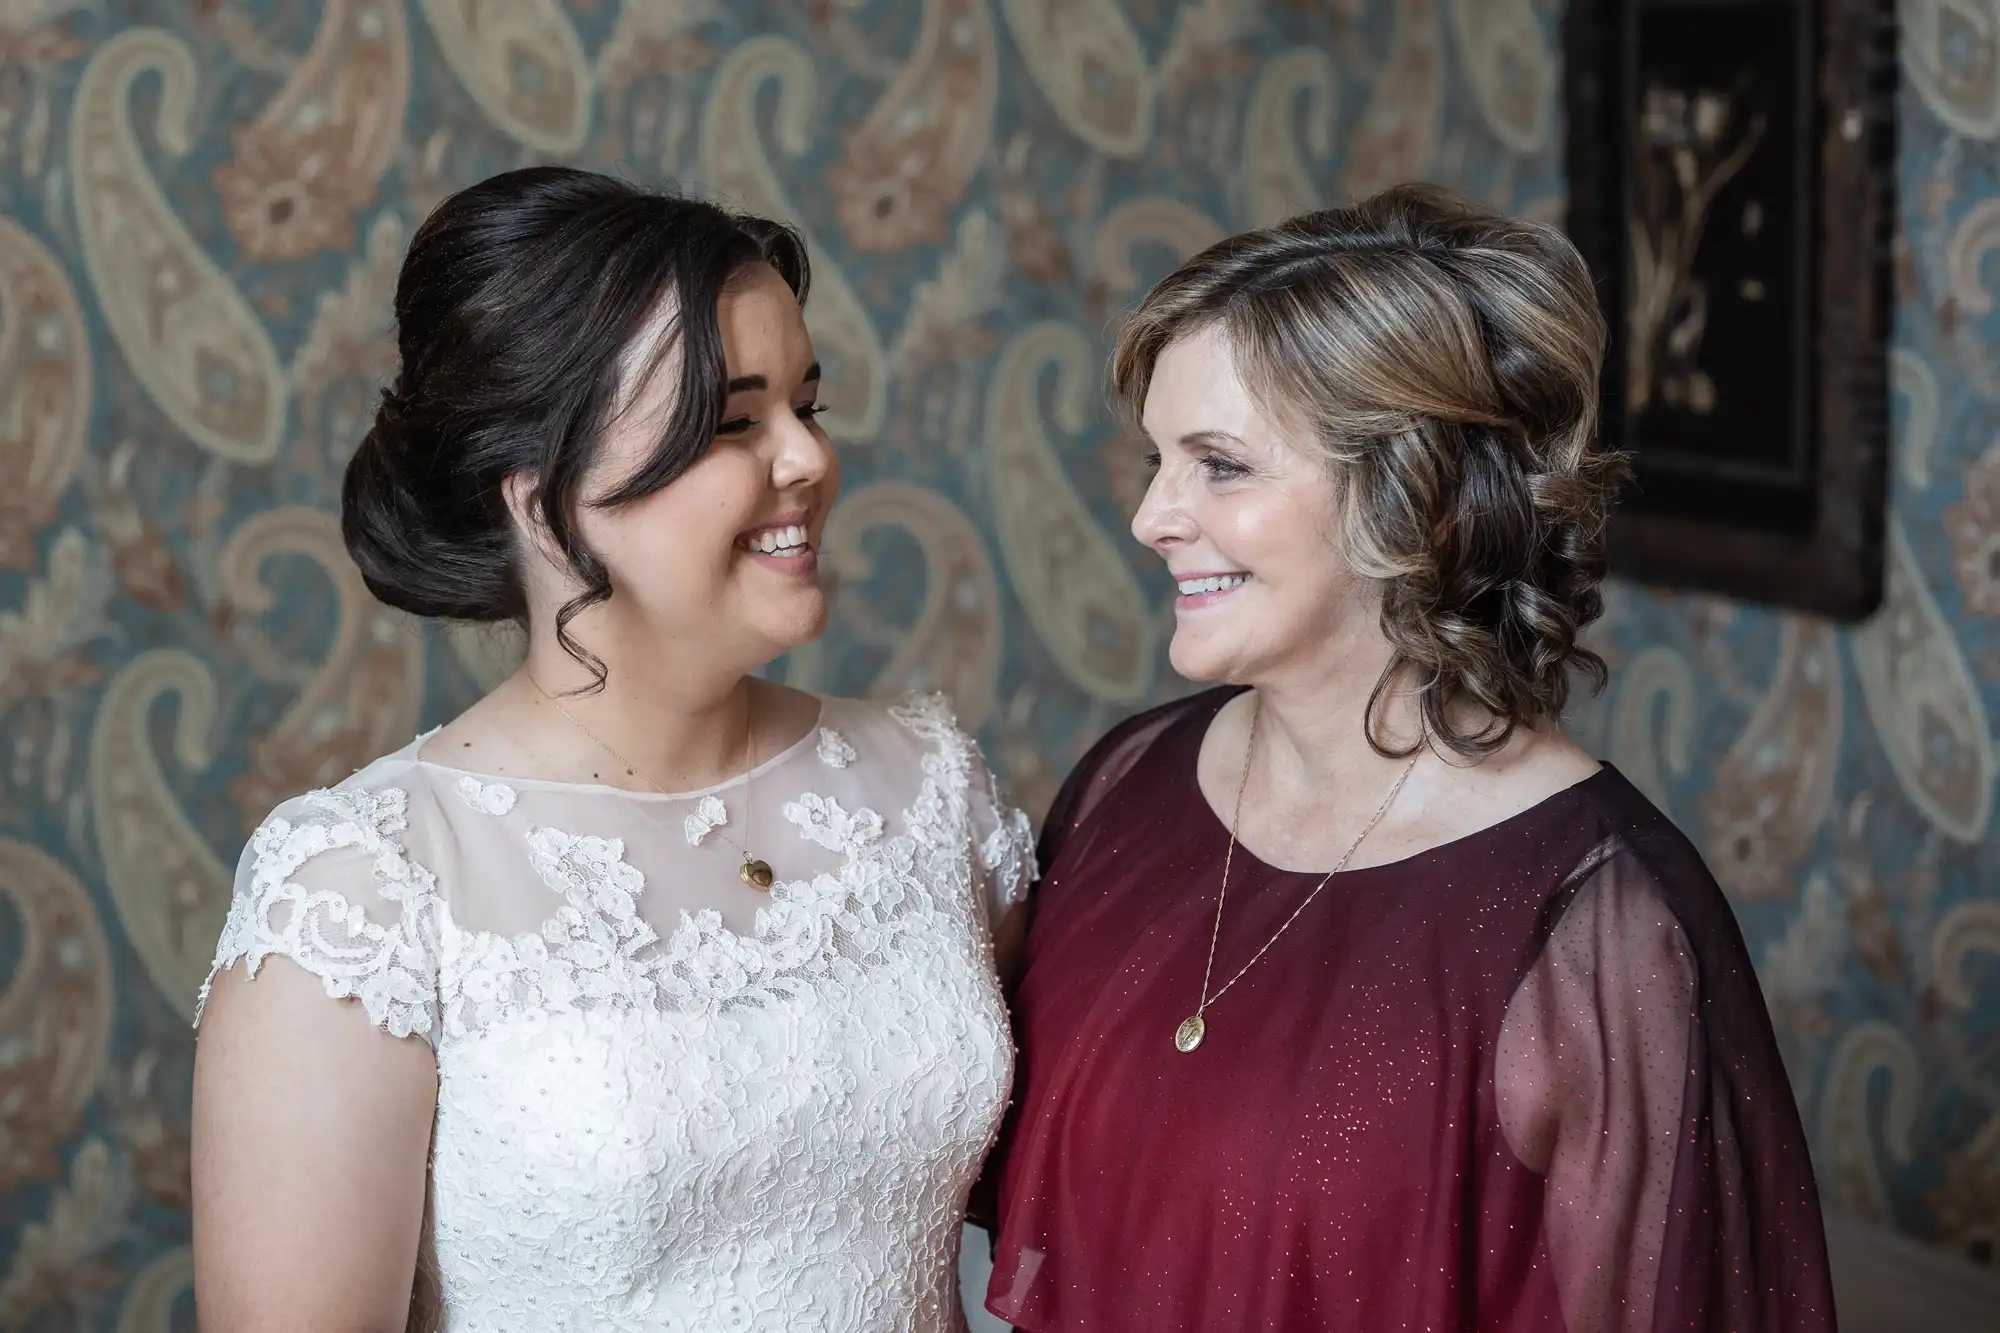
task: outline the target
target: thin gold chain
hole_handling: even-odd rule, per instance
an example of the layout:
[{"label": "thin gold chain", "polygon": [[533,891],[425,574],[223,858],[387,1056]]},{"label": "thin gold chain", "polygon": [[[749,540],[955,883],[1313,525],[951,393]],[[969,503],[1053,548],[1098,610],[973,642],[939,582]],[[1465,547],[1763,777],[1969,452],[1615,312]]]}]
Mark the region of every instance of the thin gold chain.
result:
[{"label": "thin gold chain", "polygon": [[[628,775],[637,777],[660,795],[672,797],[677,795],[664,788],[584,724],[554,695],[541,686],[533,672],[523,672],[537,691],[580,732],[625,767]],[[755,860],[747,846],[752,839],[752,803],[747,782],[743,799],[744,822],[744,837],[741,843],[725,831],[724,826],[716,826],[725,839],[740,852],[746,862]],[[746,683],[746,728],[745,751],[746,776],[754,771],[754,693]]]},{"label": "thin gold chain", "polygon": [[1254,699],[1248,742],[1230,826],[1230,836],[1202,988],[1202,996],[1195,1015],[1198,1019],[1253,967],[1299,917],[1336,874],[1341,872],[1365,838],[1383,818],[1421,756],[1413,757],[1404,768],[1373,815],[1340,858],[1271,937],[1231,979],[1211,995],[1209,987],[1240,820],[1243,799],[1254,753],[1261,710],[1261,695]]}]

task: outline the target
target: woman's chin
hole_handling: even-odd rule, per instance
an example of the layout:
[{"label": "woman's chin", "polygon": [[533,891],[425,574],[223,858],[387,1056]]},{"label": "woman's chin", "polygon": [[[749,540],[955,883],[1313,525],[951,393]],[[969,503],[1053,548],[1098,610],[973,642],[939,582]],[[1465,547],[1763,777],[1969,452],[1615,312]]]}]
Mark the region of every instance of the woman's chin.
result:
[{"label": "woman's chin", "polygon": [[733,659],[756,663],[748,670],[755,670],[822,637],[829,624],[827,599],[816,593],[810,596],[794,595],[735,608],[734,614],[722,613],[711,618],[701,632],[677,634],[670,643],[663,645],[668,651],[689,652],[695,638]]},{"label": "woman's chin", "polygon": [[787,599],[785,606],[771,608],[772,613],[764,625],[766,636],[781,653],[801,647],[823,637],[829,623],[828,600],[822,591],[815,588],[809,592],[804,591]]},{"label": "woman's chin", "polygon": [[1169,663],[1176,674],[1189,681],[1199,683],[1217,683],[1229,678],[1230,655],[1218,645],[1202,641],[1178,631],[1169,644]]}]

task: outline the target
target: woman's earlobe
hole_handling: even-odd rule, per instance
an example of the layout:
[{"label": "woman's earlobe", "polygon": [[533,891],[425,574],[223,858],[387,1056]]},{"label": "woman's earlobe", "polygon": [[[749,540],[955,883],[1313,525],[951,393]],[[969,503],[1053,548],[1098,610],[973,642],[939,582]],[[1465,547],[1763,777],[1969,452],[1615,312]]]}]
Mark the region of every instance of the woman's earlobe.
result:
[{"label": "woman's earlobe", "polygon": [[541,514],[541,497],[535,480],[526,469],[511,473],[503,479],[501,485],[503,500],[522,540],[524,549],[533,552],[552,568],[563,572],[567,562],[553,541],[552,536]]},{"label": "woman's earlobe", "polygon": [[503,500],[514,522],[526,531],[540,525],[531,521],[530,515],[534,505],[534,486],[525,471],[516,471],[503,478],[501,484]]}]

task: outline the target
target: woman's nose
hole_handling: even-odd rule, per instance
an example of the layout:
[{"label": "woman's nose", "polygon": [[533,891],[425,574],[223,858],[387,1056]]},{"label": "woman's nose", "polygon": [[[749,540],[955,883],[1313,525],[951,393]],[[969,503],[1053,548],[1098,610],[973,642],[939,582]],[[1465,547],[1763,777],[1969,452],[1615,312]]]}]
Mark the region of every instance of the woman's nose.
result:
[{"label": "woman's nose", "polygon": [[1194,533],[1194,526],[1184,507],[1179,503],[1164,473],[1154,476],[1131,523],[1132,536],[1142,544],[1155,549],[1190,540]]},{"label": "woman's nose", "polygon": [[772,469],[773,485],[780,489],[819,482],[829,473],[834,463],[833,446],[823,432],[794,416],[781,428],[779,448]]}]

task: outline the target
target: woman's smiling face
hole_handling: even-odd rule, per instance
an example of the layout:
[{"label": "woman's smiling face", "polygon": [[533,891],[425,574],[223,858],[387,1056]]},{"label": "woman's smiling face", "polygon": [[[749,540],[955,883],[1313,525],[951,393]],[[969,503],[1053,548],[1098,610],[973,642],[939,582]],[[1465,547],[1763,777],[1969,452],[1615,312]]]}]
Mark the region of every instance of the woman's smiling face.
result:
[{"label": "woman's smiling face", "polygon": [[1170,344],[1158,357],[1145,400],[1142,425],[1153,446],[1156,473],[1131,526],[1135,538],[1161,555],[1177,581],[1176,624],[1169,655],[1176,672],[1191,680],[1254,683],[1323,652],[1349,617],[1362,609],[1365,584],[1353,571],[1334,536],[1337,489],[1331,469],[1310,445],[1296,446],[1245,386],[1225,332],[1212,323]]},{"label": "woman's smiling face", "polygon": [[[585,508],[578,527],[613,575],[613,610],[676,657],[719,650],[752,666],[818,636],[827,621],[826,595],[819,577],[817,547],[840,481],[837,457],[817,418],[821,374],[797,299],[771,267],[758,263],[735,275],[717,303],[717,320],[729,383],[717,436],[704,456],[664,488],[617,508]],[[648,461],[673,404],[676,376],[658,370],[608,432],[602,456],[586,484],[587,494],[608,494]]]}]

